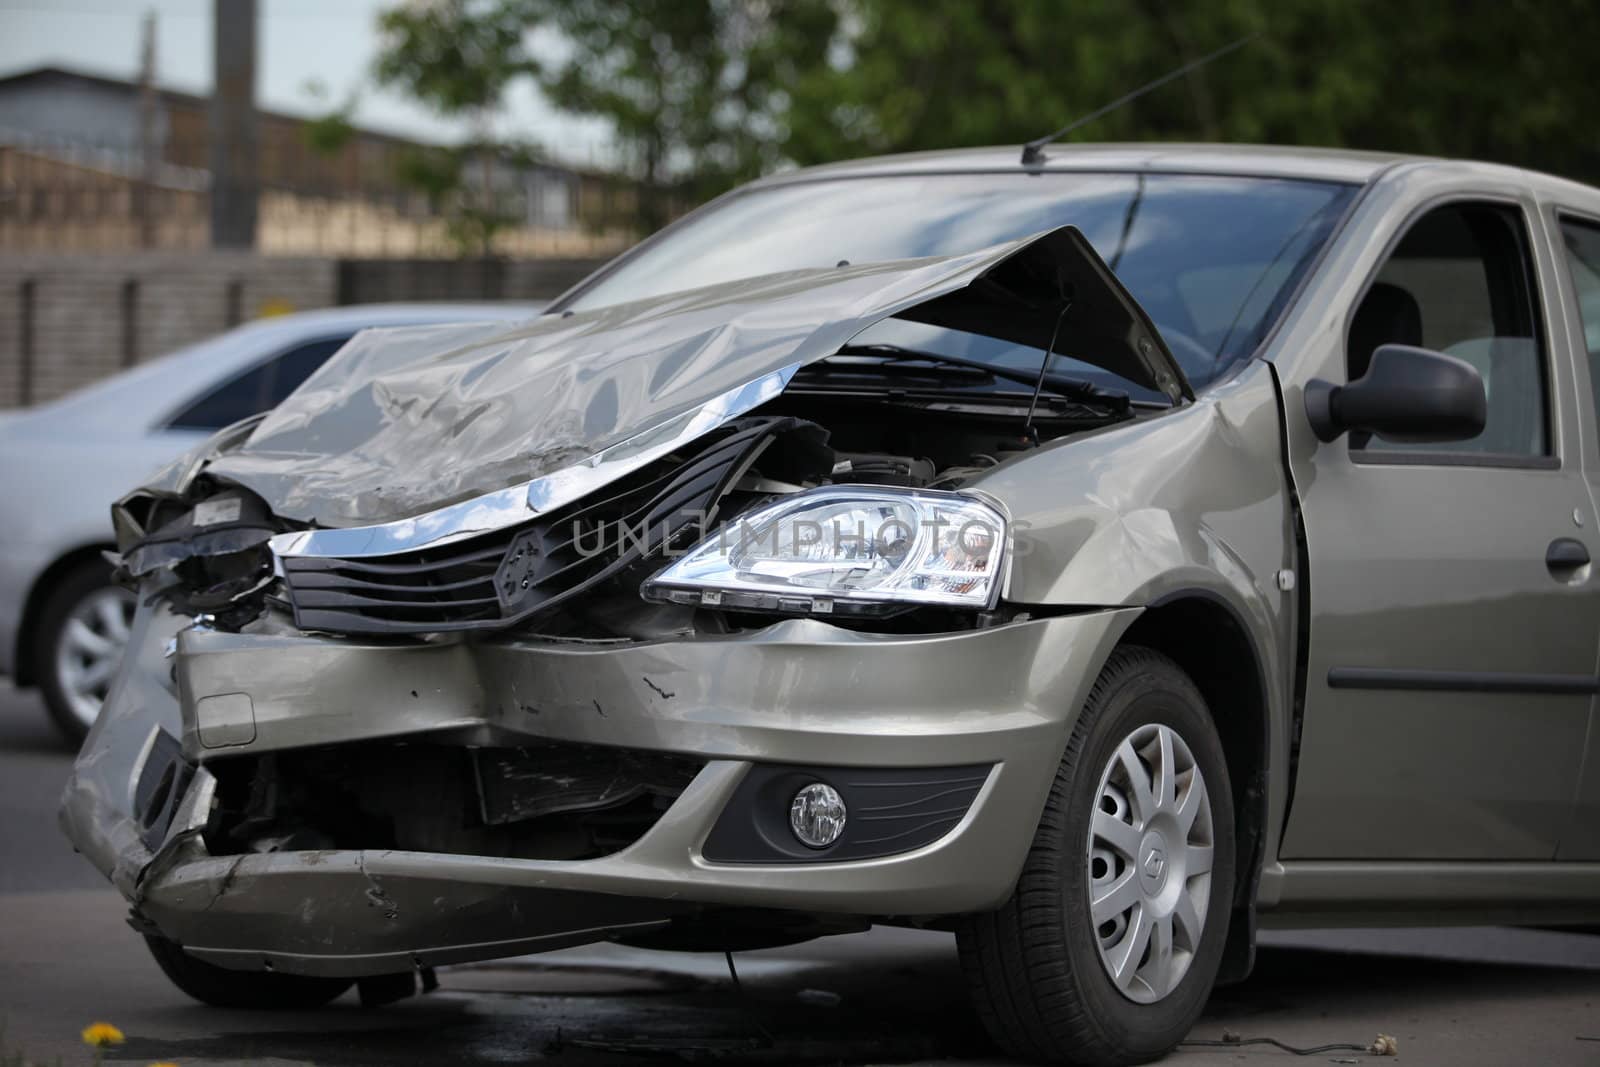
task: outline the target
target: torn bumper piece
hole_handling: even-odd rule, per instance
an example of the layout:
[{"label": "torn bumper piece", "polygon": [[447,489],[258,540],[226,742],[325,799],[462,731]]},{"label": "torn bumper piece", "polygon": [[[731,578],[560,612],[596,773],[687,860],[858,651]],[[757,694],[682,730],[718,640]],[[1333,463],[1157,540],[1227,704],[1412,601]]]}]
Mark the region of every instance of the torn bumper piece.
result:
[{"label": "torn bumper piece", "polygon": [[[1122,608],[949,634],[904,637],[860,634],[809,619],[734,635],[639,642],[529,641],[404,645],[302,635],[181,630],[176,643],[174,707],[112,706],[107,729],[128,737],[140,728],[116,719],[143,716],[147,734],[168,714],[176,721],[188,784],[156,849],[114,825],[141,817],[103,802],[105,790],[69,785],[64,824],[101,868],[138,872],[118,882],[143,916],[193,954],[223,966],[338,975],[381,974],[408,967],[516,954],[646,931],[682,914],[724,907],[869,917],[942,915],[984,909],[1001,903],[1014,884],[1063,745],[1099,662],[1138,612]],[[699,770],[641,836],[608,855],[571,861],[387,848],[333,848],[212,855],[205,830],[230,761],[349,751],[388,739],[410,752],[569,744],[696,760]],[[923,792],[885,796],[884,818],[908,795],[916,817],[871,830],[870,839],[906,838],[868,859],[859,842],[836,853],[760,845],[774,813],[750,812],[788,772]],[[133,766],[128,782],[159,780],[164,772]]]}]

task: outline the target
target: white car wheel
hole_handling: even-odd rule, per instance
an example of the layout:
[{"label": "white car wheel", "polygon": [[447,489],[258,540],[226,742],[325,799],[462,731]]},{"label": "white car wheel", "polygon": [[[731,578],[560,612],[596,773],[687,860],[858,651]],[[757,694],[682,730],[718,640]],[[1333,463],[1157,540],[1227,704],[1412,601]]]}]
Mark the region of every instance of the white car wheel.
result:
[{"label": "white car wheel", "polygon": [[48,708],[58,727],[71,741],[81,741],[96,720],[127,648],[135,602],[132,593],[110,583],[107,566],[96,560],[66,573],[52,587],[41,615],[35,649],[35,672]]}]

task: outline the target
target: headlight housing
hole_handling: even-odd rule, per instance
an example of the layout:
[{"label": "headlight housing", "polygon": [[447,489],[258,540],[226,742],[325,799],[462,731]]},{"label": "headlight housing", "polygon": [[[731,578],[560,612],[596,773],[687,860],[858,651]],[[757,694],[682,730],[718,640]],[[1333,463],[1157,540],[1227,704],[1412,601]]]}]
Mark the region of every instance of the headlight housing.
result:
[{"label": "headlight housing", "polygon": [[702,541],[643,585],[648,599],[755,611],[882,614],[916,604],[985,610],[994,606],[1000,592],[1007,539],[1006,520],[996,504],[966,493],[845,485],[824,487],[787,496],[742,515]]}]

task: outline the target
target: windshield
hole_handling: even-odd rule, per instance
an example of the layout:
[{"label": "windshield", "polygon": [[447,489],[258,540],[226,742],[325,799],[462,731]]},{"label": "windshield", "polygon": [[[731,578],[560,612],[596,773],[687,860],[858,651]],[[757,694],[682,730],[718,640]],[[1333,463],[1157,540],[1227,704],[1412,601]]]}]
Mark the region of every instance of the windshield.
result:
[{"label": "windshield", "polygon": [[[1079,227],[1152,319],[1196,389],[1219,376],[1229,365],[1254,351],[1355,191],[1350,185],[1297,180],[1167,174],[1017,173],[1013,174],[901,175],[805,181],[752,189],[713,204],[623,260],[566,306],[591,308],[780,271],[963,253],[1070,224]],[[859,333],[857,343],[891,344],[1014,366],[1037,366],[1039,351],[993,339],[892,319]],[[1051,369],[1124,388],[1129,384],[1081,361],[1058,357]]]}]

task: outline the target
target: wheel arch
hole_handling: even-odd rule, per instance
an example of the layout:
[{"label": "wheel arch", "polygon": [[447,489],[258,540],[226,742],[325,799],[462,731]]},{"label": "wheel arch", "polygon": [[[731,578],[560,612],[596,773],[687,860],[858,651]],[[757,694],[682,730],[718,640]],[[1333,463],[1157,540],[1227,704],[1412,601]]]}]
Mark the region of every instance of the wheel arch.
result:
[{"label": "wheel arch", "polygon": [[1167,593],[1149,604],[1123,634],[1118,644],[1148,647],[1170,657],[1192,679],[1205,700],[1219,734],[1227,761],[1235,814],[1235,833],[1239,859],[1228,941],[1218,981],[1237,980],[1247,975],[1253,964],[1256,890],[1264,862],[1269,813],[1268,780],[1271,734],[1271,712],[1264,658],[1239,610],[1216,591],[1200,588],[1185,588]]},{"label": "wheel arch", "polygon": [[28,591],[15,637],[13,682],[19,687],[35,686],[38,682],[35,666],[35,639],[39,621],[50,591],[63,575],[87,562],[98,559],[102,551],[113,550],[116,546],[108,541],[81,545],[60,555],[37,575]]}]

